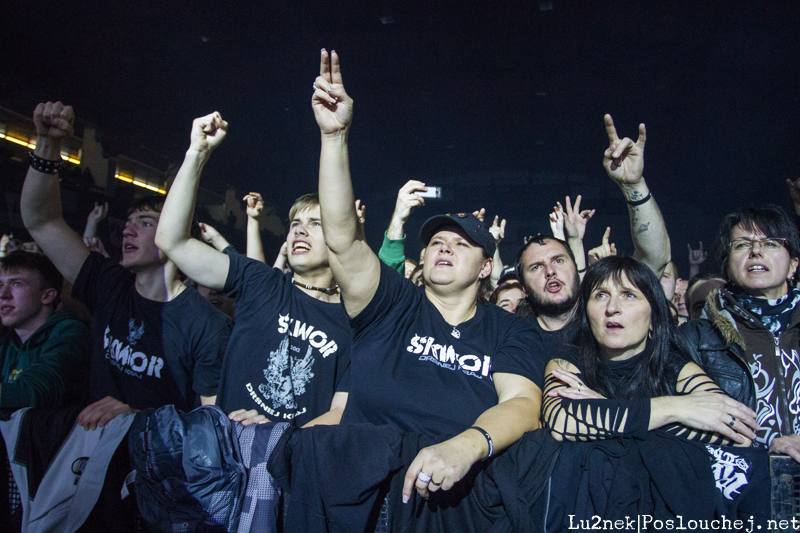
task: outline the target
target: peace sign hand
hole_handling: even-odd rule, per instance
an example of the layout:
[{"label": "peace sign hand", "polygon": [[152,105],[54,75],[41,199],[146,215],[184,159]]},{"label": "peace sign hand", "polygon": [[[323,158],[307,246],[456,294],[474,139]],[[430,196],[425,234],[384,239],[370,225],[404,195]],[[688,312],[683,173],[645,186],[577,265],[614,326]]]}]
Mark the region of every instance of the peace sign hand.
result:
[{"label": "peace sign hand", "polygon": [[314,91],[312,99],[312,107],[322,135],[331,135],[347,130],[352,122],[353,112],[353,101],[346,93],[343,85],[338,55],[334,50],[330,54],[323,48],[321,52],[320,73],[314,83]]},{"label": "peace sign hand", "polygon": [[639,137],[635,143],[629,138],[619,139],[612,117],[606,113],[604,119],[606,130],[609,140],[609,147],[604,153],[603,165],[609,175],[619,186],[629,186],[636,185],[642,180],[644,161],[644,150],[646,138],[645,124],[639,124]]}]

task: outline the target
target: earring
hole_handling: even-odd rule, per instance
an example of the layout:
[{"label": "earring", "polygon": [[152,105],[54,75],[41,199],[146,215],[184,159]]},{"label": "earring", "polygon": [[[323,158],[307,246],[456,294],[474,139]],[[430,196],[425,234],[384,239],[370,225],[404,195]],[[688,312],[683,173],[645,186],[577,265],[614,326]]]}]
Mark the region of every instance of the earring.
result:
[{"label": "earring", "polygon": [[652,330],[649,330],[648,333],[648,339],[652,339],[653,337],[652,332],[653,334]]}]

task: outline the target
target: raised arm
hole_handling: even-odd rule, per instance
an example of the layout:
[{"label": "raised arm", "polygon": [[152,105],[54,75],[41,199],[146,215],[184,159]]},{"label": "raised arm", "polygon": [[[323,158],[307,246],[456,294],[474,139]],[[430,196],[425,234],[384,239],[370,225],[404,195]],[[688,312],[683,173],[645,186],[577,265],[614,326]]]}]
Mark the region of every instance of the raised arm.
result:
[{"label": "raised arm", "polygon": [[71,106],[65,106],[60,102],[47,102],[36,106],[33,117],[37,133],[37,142],[33,153],[36,158],[29,169],[23,186],[21,198],[21,213],[24,225],[34,239],[63,275],[70,283],[74,283],[81,267],[90,253],[80,236],[67,225],[63,217],[59,183],[57,174],[47,170],[51,168],[57,169],[62,163],[61,148],[63,139],[72,136],[75,116]]},{"label": "raised arm", "polygon": [[98,226],[103,219],[105,219],[108,213],[108,202],[101,204],[95,202],[94,207],[87,217],[87,221],[83,236],[84,240],[94,238],[97,236],[97,230]]},{"label": "raised arm", "polygon": [[643,177],[644,155],[646,132],[644,123],[639,125],[639,137],[635,143],[629,138],[619,139],[611,116],[607,114],[604,118],[606,130],[609,140],[609,147],[604,153],[603,165],[609,176],[619,185],[628,204],[631,232],[634,248],[634,257],[650,267],[659,279],[671,258],[670,242],[660,210]]},{"label": "raised arm", "polygon": [[211,153],[224,139],[227,129],[227,122],[223,121],[219,113],[215,113],[193,120],[190,147],[170,189],[161,213],[155,239],[157,245],[178,267],[183,273],[200,284],[210,288],[219,289],[224,287],[230,262],[228,256],[191,237],[190,231],[201,172]]},{"label": "raised arm", "polygon": [[578,195],[575,200],[574,207],[569,196],[566,197],[566,211],[558,201],[558,206],[564,215],[564,228],[567,242],[574,256],[577,270],[582,280],[587,267],[583,241],[588,222],[595,213],[595,210],[580,210],[582,196]]},{"label": "raised arm", "polygon": [[247,226],[246,232],[247,234],[246,255],[250,258],[265,263],[266,261],[263,250],[263,246],[261,238],[259,219],[264,206],[263,198],[258,192],[251,192],[242,199],[246,202]]},{"label": "raised arm", "polygon": [[334,50],[330,55],[324,48],[321,52],[320,76],[315,81],[315,89],[312,99],[312,107],[321,132],[319,191],[322,225],[326,244],[329,249],[329,260],[333,275],[339,285],[345,309],[350,317],[355,317],[365,308],[376,292],[380,276],[380,266],[378,258],[364,241],[358,238],[357,221],[354,196],[349,167],[348,136],[350,125],[352,121],[353,101],[346,93],[343,85],[338,56]]},{"label": "raised arm", "polygon": [[505,235],[506,219],[499,220],[499,216],[496,215],[489,230],[495,240],[496,244],[495,252],[493,256],[493,265],[490,277],[491,286],[496,287],[502,275],[505,266],[502,262],[499,251],[499,246]]},{"label": "raised arm", "polygon": [[404,232],[404,226],[411,213],[415,208],[424,204],[424,198],[417,193],[426,190],[425,184],[415,180],[409,180],[398,192],[395,209],[393,213],[388,227],[385,233],[384,241],[379,251],[378,256],[382,262],[404,275],[405,263],[404,243],[406,236]]}]

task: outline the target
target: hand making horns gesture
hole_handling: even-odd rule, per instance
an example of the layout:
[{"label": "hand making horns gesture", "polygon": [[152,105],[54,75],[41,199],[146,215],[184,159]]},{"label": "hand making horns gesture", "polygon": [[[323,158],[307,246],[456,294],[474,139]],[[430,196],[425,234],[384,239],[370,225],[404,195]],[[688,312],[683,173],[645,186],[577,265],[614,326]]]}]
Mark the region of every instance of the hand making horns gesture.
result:
[{"label": "hand making horns gesture", "polygon": [[639,124],[639,137],[635,143],[629,138],[619,139],[612,117],[606,113],[604,119],[606,130],[609,140],[609,147],[604,153],[603,165],[609,175],[619,186],[634,185],[642,180],[644,161],[644,150],[646,138],[645,124]]},{"label": "hand making horns gesture", "polygon": [[320,74],[316,79],[313,86],[314,90],[312,101],[312,107],[322,134],[334,134],[347,130],[352,122],[353,110],[353,101],[346,93],[343,85],[338,56],[334,50],[330,54],[323,48],[321,52]]}]

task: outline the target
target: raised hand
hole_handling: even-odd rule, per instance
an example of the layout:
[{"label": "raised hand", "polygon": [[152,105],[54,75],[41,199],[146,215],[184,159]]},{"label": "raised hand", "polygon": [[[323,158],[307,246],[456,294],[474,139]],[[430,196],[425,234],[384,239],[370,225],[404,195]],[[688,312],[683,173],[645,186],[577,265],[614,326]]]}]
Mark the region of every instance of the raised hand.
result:
[{"label": "raised hand", "polygon": [[190,150],[202,153],[210,154],[224,139],[226,135],[228,127],[228,123],[223,120],[219,112],[215,112],[205,116],[195,119],[192,125]]},{"label": "raised hand", "polygon": [[555,206],[553,212],[549,216],[550,225],[553,235],[556,239],[565,240],[564,225],[564,218],[563,213],[559,206]]},{"label": "raised hand", "polygon": [[699,249],[695,250],[692,249],[690,244],[686,244],[689,252],[689,265],[699,265],[706,261],[708,254],[703,249],[703,245],[702,240],[699,244]]},{"label": "raised hand", "polygon": [[482,222],[484,221],[486,209],[484,208],[480,208],[480,209],[475,211],[472,213],[476,218]]},{"label": "raised hand", "polygon": [[588,263],[590,266],[603,258],[613,255],[617,255],[617,251],[614,243],[609,243],[609,240],[611,228],[607,227],[602,240],[602,244],[588,252]]},{"label": "raised hand", "polygon": [[318,124],[323,135],[335,134],[346,130],[351,125],[353,114],[353,101],[346,93],[343,85],[338,55],[334,50],[330,54],[322,48],[320,58],[320,74],[314,82],[314,92],[312,98],[312,107]]},{"label": "raised hand", "polygon": [[397,219],[405,223],[414,209],[425,204],[424,198],[418,195],[417,192],[427,191],[425,183],[415,180],[409,180],[398,192],[395,209],[393,215],[393,219]]},{"label": "raised hand", "polygon": [[564,210],[559,202],[557,202],[560,211],[563,215],[563,227],[567,238],[572,239],[578,239],[583,240],[585,233],[587,224],[590,218],[595,214],[595,210],[580,210],[580,205],[582,198],[579,194],[575,200],[574,208],[568,195],[566,198],[566,210]]},{"label": "raised hand", "polygon": [[604,117],[605,126],[609,141],[609,147],[604,153],[603,165],[610,177],[620,186],[626,186],[637,185],[642,179],[644,163],[644,150],[646,138],[645,124],[639,124],[639,137],[635,143],[629,138],[619,139],[612,117],[606,113]]},{"label": "raised hand", "polygon": [[366,215],[365,217],[366,206],[362,203],[360,199],[356,199],[355,204],[356,214],[359,221],[362,225],[366,223]]},{"label": "raised hand", "polygon": [[500,222],[499,216],[495,216],[493,223],[489,230],[497,244],[500,244],[504,237],[506,224],[506,219],[502,219]]},{"label": "raised hand", "polygon": [[60,101],[56,102],[39,103],[34,111],[33,118],[34,123],[38,136],[45,137],[49,137],[53,139],[61,139],[72,136],[74,132],[74,125],[75,115],[72,106],[64,106]]},{"label": "raised hand", "polygon": [[258,192],[251,192],[244,196],[243,200],[246,204],[246,213],[248,217],[258,219],[264,207],[263,197]]},{"label": "raised hand", "polygon": [[98,224],[104,219],[105,219],[108,213],[108,202],[101,204],[94,202],[94,207],[87,217],[87,224],[92,223],[96,226]]}]

